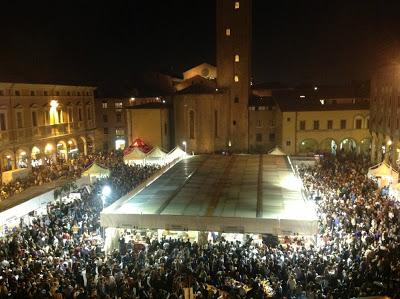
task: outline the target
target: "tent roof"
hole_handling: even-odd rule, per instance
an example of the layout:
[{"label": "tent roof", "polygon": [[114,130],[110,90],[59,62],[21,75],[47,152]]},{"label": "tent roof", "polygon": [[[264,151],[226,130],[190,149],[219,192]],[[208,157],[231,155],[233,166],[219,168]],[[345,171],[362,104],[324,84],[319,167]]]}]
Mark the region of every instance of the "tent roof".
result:
[{"label": "tent roof", "polygon": [[163,151],[157,146],[153,148],[146,156],[146,158],[164,158],[166,155],[167,154]]},{"label": "tent roof", "polygon": [[82,174],[82,176],[87,175],[98,175],[109,176],[110,172],[110,170],[106,168],[100,166],[95,162],[85,170]]},{"label": "tent roof", "polygon": [[170,156],[178,156],[183,155],[186,153],[178,146],[177,146],[167,154]]},{"label": "tent roof", "polygon": [[286,155],[286,153],[282,151],[279,147],[276,147],[270,151],[269,152],[268,154],[271,155]]},{"label": "tent roof", "polygon": [[124,156],[124,160],[140,160],[145,158],[146,156],[147,155],[138,148],[136,146],[133,150],[126,155]]},{"label": "tent roof", "polygon": [[398,176],[398,172],[393,168],[385,162],[381,162],[383,163],[377,165],[370,168],[369,169],[368,174],[378,177],[387,176],[391,176],[397,174]]}]

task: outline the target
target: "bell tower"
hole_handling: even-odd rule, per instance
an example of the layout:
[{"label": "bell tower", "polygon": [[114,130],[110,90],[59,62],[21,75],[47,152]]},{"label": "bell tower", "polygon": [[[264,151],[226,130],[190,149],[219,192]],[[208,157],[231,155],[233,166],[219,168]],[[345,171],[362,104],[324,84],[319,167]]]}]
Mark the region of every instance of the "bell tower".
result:
[{"label": "bell tower", "polygon": [[248,104],[250,93],[251,59],[252,19],[252,0],[216,0],[216,23],[217,35],[216,33],[217,87],[225,94],[224,107],[228,114],[226,127],[229,146],[233,152],[248,152],[249,135],[248,128]]}]

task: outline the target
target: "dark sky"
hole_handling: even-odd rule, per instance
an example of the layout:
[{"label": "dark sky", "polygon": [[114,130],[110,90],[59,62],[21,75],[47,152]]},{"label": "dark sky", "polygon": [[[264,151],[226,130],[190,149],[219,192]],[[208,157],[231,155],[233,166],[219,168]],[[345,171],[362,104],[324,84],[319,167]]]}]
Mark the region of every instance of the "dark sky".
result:
[{"label": "dark sky", "polygon": [[[21,1],[3,0],[0,21],[0,81],[54,82],[92,84],[100,86],[135,85],[135,78],[145,70],[158,70],[179,73],[188,68],[204,61],[215,63],[215,0],[189,1],[180,0],[170,1],[137,0],[115,1]],[[400,1],[368,0],[323,1],[299,0],[253,0],[253,73],[255,82],[278,81],[291,84],[308,82],[325,83],[343,83],[355,79],[369,79],[375,67],[392,57],[393,53],[400,52]]]}]

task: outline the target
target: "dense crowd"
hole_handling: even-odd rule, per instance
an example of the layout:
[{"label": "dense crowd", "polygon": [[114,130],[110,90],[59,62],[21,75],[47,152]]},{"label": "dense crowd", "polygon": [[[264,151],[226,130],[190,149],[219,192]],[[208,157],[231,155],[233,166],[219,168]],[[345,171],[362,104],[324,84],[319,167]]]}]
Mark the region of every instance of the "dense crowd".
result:
[{"label": "dense crowd", "polygon": [[108,199],[109,204],[131,190],[141,182],[152,175],[159,168],[155,166],[129,166],[124,164],[121,155],[112,154],[96,156],[100,164],[110,167],[110,176],[96,181],[91,187],[91,193],[86,187],[80,190],[81,198],[69,203],[58,202],[48,205],[46,215],[32,217],[29,224],[21,223],[21,227],[0,240],[0,298],[86,298],[89,291],[96,289],[97,277],[103,274],[101,264],[106,261],[103,251],[103,240],[99,220],[99,214],[103,207],[103,201],[100,195],[104,185],[110,186],[113,192]]},{"label": "dense crowd", "polygon": [[185,288],[191,288],[195,298],[347,298],[374,295],[389,295],[395,298],[400,297],[399,206],[395,200],[379,192],[376,182],[368,178],[366,174],[368,163],[364,157],[347,157],[338,152],[338,156],[325,156],[316,167],[300,167],[299,172],[306,188],[317,206],[320,230],[316,244],[307,244],[301,236],[287,238],[287,242],[276,244],[269,242],[258,244],[249,239],[244,242],[229,242],[220,237],[212,242],[199,243],[180,240],[147,238],[142,248],[121,238],[119,248],[107,255],[103,251],[99,215],[103,205],[99,193],[104,184],[110,185],[115,195],[114,200],[127,192],[154,172],[154,167],[126,166],[115,157],[104,158],[102,162],[111,168],[111,177],[95,182],[92,193],[82,192],[82,198],[69,204],[58,203],[49,207],[47,215],[38,217],[28,226],[0,241],[0,297],[29,298],[184,298]]},{"label": "dense crowd", "polygon": [[58,156],[56,159],[48,159],[45,157],[40,160],[40,163],[32,163],[32,167],[27,169],[29,172],[23,177],[17,178],[9,183],[4,183],[0,184],[0,200],[8,199],[14,195],[22,192],[32,186],[39,186],[61,179],[75,179],[81,176],[82,171],[95,161],[100,165],[108,168],[109,166],[116,165],[123,155],[119,152],[105,153],[99,153],[87,155],[80,154],[76,155],[67,161]]}]

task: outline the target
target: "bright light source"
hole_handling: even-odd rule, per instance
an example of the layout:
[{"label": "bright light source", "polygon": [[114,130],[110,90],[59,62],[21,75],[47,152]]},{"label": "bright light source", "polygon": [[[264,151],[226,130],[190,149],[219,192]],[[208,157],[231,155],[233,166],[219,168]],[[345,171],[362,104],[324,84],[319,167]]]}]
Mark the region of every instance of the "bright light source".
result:
[{"label": "bright light source", "polygon": [[300,98],[305,98],[305,95],[300,95]]},{"label": "bright light source", "polygon": [[167,102],[164,100],[162,100],[162,103],[165,104]]},{"label": "bright light source", "polygon": [[232,145],[231,140],[228,141],[228,146],[231,147]]},{"label": "bright light source", "polygon": [[51,100],[50,103],[51,108],[57,108],[58,106],[59,105],[57,100]]},{"label": "bright light source", "polygon": [[53,148],[52,144],[47,144],[45,148],[45,151],[48,152],[52,151],[53,149]]},{"label": "bright light source", "polygon": [[218,88],[216,88],[215,91],[218,92]]},{"label": "bright light source", "polygon": [[315,91],[319,89],[318,88],[316,85],[314,88]]},{"label": "bright light source", "polygon": [[26,154],[25,150],[24,152],[23,150],[20,154],[21,156],[25,156]]},{"label": "bright light source", "polygon": [[320,100],[321,105],[324,105],[325,104],[325,100],[323,99]]},{"label": "bright light source", "polygon": [[387,145],[390,145],[388,146],[392,145],[392,141],[390,140],[387,142]]},{"label": "bright light source", "polygon": [[102,190],[102,195],[106,197],[108,197],[111,193],[111,188],[107,185],[105,185]]},{"label": "bright light source", "polygon": [[186,141],[183,141],[182,143],[185,147],[187,145]]},{"label": "bright light source", "polygon": [[68,142],[69,145],[72,145],[73,143],[70,139]]}]

